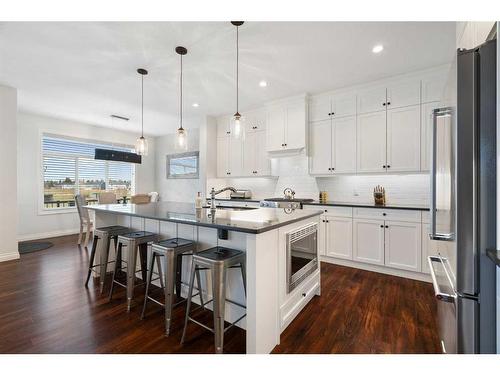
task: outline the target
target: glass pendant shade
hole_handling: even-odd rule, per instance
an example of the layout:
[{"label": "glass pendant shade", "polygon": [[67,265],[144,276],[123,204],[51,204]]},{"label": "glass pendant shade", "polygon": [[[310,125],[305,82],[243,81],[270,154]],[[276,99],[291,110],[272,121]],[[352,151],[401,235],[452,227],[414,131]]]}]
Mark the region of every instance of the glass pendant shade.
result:
[{"label": "glass pendant shade", "polygon": [[245,133],[245,127],[246,121],[245,117],[241,115],[237,112],[231,119],[231,134],[232,134],[234,138],[239,139],[243,138]]},{"label": "glass pendant shade", "polygon": [[136,154],[140,155],[147,156],[148,152],[148,143],[146,139],[142,136],[136,140],[135,149]]},{"label": "glass pendant shade", "polygon": [[184,128],[180,128],[177,130],[176,149],[180,151],[184,151],[187,150],[187,133],[185,129]]}]

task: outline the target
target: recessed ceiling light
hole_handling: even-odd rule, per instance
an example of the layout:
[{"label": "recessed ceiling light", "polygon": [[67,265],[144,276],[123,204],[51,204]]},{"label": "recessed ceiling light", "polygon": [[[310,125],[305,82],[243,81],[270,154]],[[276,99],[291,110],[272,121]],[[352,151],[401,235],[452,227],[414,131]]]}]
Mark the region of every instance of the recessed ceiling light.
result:
[{"label": "recessed ceiling light", "polygon": [[384,49],[383,45],[375,45],[372,50],[373,53],[379,53]]},{"label": "recessed ceiling light", "polygon": [[192,106],[196,108],[200,106],[199,105],[198,103],[193,103]]},{"label": "recessed ceiling light", "polygon": [[259,82],[259,86],[262,87],[267,87],[267,82],[264,80],[263,80]]}]

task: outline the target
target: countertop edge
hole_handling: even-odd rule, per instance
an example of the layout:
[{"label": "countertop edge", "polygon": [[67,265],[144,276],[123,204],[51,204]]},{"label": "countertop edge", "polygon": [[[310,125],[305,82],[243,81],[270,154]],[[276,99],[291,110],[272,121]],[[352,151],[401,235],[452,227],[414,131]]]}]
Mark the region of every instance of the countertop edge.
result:
[{"label": "countertop edge", "polygon": [[343,207],[363,208],[386,209],[392,209],[407,210],[428,211],[431,209],[427,207],[405,206],[393,206],[389,205],[381,206],[377,206],[373,204],[354,203],[332,202],[326,202],[322,203],[318,201],[314,201],[312,202],[307,202],[303,203],[303,206],[329,206],[334,207],[332,206]]},{"label": "countertop edge", "polygon": [[180,219],[165,218],[161,218],[136,214],[127,212],[111,211],[95,207],[90,206],[86,207],[90,210],[105,212],[118,215],[138,217],[153,220],[172,222],[181,224],[197,226],[218,229],[222,229],[235,232],[240,232],[250,234],[259,234],[307,219],[315,216],[319,216],[323,213],[320,211],[316,211],[301,217],[282,223],[278,223],[264,228],[256,229],[234,227],[229,225],[205,223],[196,222],[192,222]]}]

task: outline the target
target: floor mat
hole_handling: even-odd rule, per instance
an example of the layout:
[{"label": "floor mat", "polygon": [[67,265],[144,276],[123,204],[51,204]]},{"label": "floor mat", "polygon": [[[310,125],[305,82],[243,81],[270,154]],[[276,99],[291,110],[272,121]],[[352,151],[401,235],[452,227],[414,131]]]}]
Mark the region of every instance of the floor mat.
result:
[{"label": "floor mat", "polygon": [[20,254],[30,253],[47,249],[53,246],[53,243],[46,241],[43,241],[39,242],[19,242],[18,246],[18,250]]}]

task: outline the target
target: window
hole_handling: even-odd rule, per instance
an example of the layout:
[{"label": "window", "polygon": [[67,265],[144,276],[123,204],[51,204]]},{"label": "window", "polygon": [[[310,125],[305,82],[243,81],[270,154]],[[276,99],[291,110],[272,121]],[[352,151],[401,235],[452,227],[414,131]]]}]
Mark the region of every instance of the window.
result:
[{"label": "window", "polygon": [[199,178],[199,152],[191,152],[176,154],[167,155],[167,178],[192,178],[196,179]]},{"label": "window", "polygon": [[48,135],[43,135],[42,140],[43,166],[43,209],[53,209],[74,207],[74,194],[84,194],[90,204],[97,203],[97,194],[102,191],[114,191],[119,199],[129,198],[133,194],[134,186],[135,165],[121,162],[98,160],[94,159],[95,148],[105,148],[129,152],[133,151],[133,147],[120,146],[118,147],[113,145]]}]

